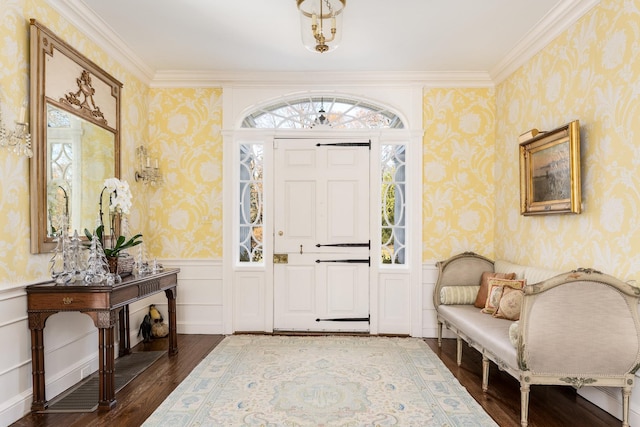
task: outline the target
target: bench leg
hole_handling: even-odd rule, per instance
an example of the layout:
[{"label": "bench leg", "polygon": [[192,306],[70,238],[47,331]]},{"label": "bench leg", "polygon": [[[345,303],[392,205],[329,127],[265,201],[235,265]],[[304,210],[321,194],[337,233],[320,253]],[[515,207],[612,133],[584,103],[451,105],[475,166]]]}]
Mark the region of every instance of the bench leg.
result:
[{"label": "bench leg", "polygon": [[457,337],[457,365],[460,366],[461,366],[462,356],[462,339],[459,337]]},{"label": "bench leg", "polygon": [[623,412],[622,427],[629,427],[629,403],[631,391],[631,387],[623,387],[622,389],[623,405]]},{"label": "bench leg", "polygon": [[520,386],[521,394],[521,427],[528,427],[528,411],[529,397],[530,385],[527,383],[521,381],[521,388]]},{"label": "bench leg", "polygon": [[490,361],[484,354],[482,357],[482,391],[487,393],[488,389],[488,383],[489,373]]},{"label": "bench leg", "polygon": [[442,322],[438,322],[437,335],[438,343],[438,347],[442,348],[442,338],[443,328],[443,324]]}]

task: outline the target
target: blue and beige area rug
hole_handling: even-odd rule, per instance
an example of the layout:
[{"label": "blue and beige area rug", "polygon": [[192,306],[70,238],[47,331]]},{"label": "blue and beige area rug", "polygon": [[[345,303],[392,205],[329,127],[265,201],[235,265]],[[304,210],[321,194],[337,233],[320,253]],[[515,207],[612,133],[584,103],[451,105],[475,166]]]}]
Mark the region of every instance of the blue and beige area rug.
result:
[{"label": "blue and beige area rug", "polygon": [[497,426],[421,339],[410,338],[332,336],[276,336],[238,335],[227,337],[207,356],[146,421],[144,426],[263,426],[267,427],[284,426],[352,427],[373,426]]}]

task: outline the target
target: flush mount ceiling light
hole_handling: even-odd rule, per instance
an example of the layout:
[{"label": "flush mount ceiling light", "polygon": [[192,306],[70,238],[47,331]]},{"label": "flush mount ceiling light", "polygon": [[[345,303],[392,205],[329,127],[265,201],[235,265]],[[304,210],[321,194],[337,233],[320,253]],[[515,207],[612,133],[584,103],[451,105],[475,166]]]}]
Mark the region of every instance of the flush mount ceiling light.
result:
[{"label": "flush mount ceiling light", "polygon": [[346,0],[297,0],[297,6],[300,12],[301,20],[302,41],[305,47],[310,51],[322,53],[337,48],[342,36],[342,13],[346,4]]}]

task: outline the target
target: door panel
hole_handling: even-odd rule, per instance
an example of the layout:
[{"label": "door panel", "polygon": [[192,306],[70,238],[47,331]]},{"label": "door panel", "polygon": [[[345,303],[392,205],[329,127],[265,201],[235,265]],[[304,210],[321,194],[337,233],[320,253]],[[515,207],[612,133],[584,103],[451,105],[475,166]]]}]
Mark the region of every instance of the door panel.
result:
[{"label": "door panel", "polygon": [[[316,232],[316,226],[314,213],[316,208],[316,186],[314,181],[292,181],[285,183],[283,204],[286,203],[285,220],[282,229],[287,237],[287,239],[280,239],[279,242],[286,243],[298,242],[302,240],[307,241],[311,241],[315,240]],[[275,248],[279,251],[281,250],[286,252],[292,249],[285,245],[283,248]]]},{"label": "door panel", "polygon": [[274,203],[274,254],[287,255],[287,263],[274,263],[274,329],[287,330],[301,330],[368,331],[368,324],[369,310],[369,153],[368,147],[319,146],[315,140],[277,140],[274,149],[275,168]]}]

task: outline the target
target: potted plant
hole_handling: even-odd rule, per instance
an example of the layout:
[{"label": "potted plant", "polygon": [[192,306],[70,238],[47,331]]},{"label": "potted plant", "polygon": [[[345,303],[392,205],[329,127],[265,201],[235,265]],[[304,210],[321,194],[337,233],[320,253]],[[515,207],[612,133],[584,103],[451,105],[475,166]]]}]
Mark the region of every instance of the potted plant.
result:
[{"label": "potted plant", "polygon": [[[95,234],[100,242],[108,262],[111,273],[117,273],[117,268],[118,258],[124,250],[142,243],[142,234],[137,234],[128,239],[124,235],[116,236],[115,229],[116,222],[122,216],[128,214],[132,203],[132,197],[128,183],[117,178],[110,178],[105,180],[104,187],[101,193],[99,205],[100,207],[99,224],[95,230]],[[102,200],[105,190],[109,195],[110,229],[111,232],[109,236],[110,242],[109,246],[105,244],[105,227],[103,221]],[[93,238],[93,235],[87,228],[83,231],[90,242]]]}]

